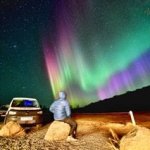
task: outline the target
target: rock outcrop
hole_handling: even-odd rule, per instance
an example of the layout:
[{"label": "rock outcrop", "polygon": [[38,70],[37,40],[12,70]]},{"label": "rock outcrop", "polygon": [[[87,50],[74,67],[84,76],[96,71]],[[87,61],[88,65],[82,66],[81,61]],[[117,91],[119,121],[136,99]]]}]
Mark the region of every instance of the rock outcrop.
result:
[{"label": "rock outcrop", "polygon": [[23,128],[16,122],[11,121],[9,122],[2,127],[0,131],[0,136],[8,137],[13,136],[21,136],[25,135],[25,132]]},{"label": "rock outcrop", "polygon": [[120,144],[120,150],[150,150],[150,129],[143,127],[138,127],[136,128],[130,132],[125,136],[121,139]]},{"label": "rock outcrop", "polygon": [[44,138],[44,139],[48,141],[52,141],[65,140],[66,139],[68,135],[70,130],[70,126],[66,123],[58,121],[53,121],[49,127],[47,132]]}]

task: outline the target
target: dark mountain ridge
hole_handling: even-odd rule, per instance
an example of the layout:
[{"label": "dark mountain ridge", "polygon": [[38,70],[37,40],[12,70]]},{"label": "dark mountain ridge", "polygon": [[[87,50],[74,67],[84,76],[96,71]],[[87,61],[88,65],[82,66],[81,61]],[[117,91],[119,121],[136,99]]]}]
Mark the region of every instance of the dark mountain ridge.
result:
[{"label": "dark mountain ridge", "polygon": [[115,96],[113,98],[102,100],[104,101],[100,101],[93,103],[92,103],[82,108],[75,109],[74,112],[85,113],[92,113],[109,112],[126,112],[130,110],[135,111],[150,111],[150,86],[139,89],[135,90],[137,91],[131,91],[124,94],[123,95]]}]

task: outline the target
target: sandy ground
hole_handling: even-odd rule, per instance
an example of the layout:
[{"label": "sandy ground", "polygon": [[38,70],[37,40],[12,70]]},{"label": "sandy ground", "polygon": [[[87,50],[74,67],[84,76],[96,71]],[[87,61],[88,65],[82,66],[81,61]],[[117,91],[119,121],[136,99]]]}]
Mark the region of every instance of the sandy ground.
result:
[{"label": "sandy ground", "polygon": [[[126,127],[125,125],[131,122],[131,121],[130,117],[128,113],[124,112],[125,113],[112,113],[90,114],[74,114],[73,117],[77,122],[78,124],[77,137],[78,141],[76,142],[70,143],[65,141],[61,141],[49,142],[44,140],[44,137],[50,124],[50,123],[45,125],[38,130],[32,130],[27,133],[24,137],[15,138],[11,137],[7,138],[8,137],[0,137],[0,149],[3,150],[116,150],[113,146],[110,140],[112,137],[110,133],[107,129],[108,125],[111,125],[114,129],[119,128],[124,130],[125,129],[121,126]],[[142,112],[138,113],[134,113],[134,116],[137,124],[145,127],[150,128],[150,113],[148,112]],[[1,127],[3,125],[1,124],[0,124]]]}]

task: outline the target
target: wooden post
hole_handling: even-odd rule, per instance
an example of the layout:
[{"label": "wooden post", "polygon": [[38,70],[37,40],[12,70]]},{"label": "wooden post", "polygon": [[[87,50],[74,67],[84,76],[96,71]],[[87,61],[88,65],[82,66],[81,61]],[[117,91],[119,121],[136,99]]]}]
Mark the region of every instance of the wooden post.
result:
[{"label": "wooden post", "polygon": [[130,109],[129,114],[133,125],[135,126],[136,124],[133,113]]}]

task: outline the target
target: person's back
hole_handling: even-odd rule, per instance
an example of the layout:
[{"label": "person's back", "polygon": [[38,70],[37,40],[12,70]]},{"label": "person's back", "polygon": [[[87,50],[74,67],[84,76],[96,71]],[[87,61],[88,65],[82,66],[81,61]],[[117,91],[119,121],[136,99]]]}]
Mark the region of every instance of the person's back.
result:
[{"label": "person's back", "polygon": [[71,112],[70,111],[70,107],[68,101],[65,99],[59,98],[61,99],[56,100],[51,106],[50,109],[51,113],[52,111],[54,115],[54,119],[57,120],[62,120],[67,117],[70,117]]},{"label": "person's back", "polygon": [[67,139],[67,141],[76,141],[76,139],[72,138],[75,136],[77,125],[75,121],[71,118],[71,112],[69,103],[66,99],[66,95],[65,92],[59,92],[59,99],[52,103],[52,105],[51,105],[49,110],[53,113],[54,116],[54,120],[56,120],[64,122],[70,125],[71,129],[70,130],[69,135]]}]

